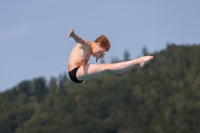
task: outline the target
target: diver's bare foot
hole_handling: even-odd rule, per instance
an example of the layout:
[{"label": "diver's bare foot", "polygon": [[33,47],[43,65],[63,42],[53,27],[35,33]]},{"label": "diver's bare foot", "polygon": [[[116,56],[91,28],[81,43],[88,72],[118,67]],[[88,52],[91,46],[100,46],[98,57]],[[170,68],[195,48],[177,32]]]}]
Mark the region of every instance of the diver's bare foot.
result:
[{"label": "diver's bare foot", "polygon": [[139,64],[140,68],[142,68],[153,59],[153,56],[144,56],[140,58],[138,59],[140,59],[140,63]]}]

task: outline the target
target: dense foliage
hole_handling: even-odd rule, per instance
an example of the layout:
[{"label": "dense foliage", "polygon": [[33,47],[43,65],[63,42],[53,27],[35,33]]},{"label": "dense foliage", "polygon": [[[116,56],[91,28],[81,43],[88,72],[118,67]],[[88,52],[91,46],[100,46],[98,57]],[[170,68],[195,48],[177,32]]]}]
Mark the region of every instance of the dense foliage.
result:
[{"label": "dense foliage", "polygon": [[[28,81],[23,81],[15,87],[0,94],[0,133],[199,133],[200,131],[200,45],[184,46],[178,46],[170,44],[167,49],[154,54],[154,60],[143,69],[135,68],[123,74],[117,75],[105,75],[96,79],[91,80],[81,84],[75,84],[70,81],[65,74],[57,78],[53,78],[47,83],[44,78],[39,78]],[[126,50],[124,60],[129,59],[129,54]],[[143,53],[147,54],[146,48]]]}]

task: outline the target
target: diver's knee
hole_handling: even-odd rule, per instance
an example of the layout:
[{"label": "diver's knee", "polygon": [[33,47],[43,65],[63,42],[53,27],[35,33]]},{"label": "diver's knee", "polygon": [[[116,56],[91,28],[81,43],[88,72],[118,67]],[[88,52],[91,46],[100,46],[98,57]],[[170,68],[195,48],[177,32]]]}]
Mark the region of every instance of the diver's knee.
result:
[{"label": "diver's knee", "polygon": [[111,66],[112,68],[111,64],[103,64],[104,66],[104,70],[106,74],[110,74],[112,69]]}]

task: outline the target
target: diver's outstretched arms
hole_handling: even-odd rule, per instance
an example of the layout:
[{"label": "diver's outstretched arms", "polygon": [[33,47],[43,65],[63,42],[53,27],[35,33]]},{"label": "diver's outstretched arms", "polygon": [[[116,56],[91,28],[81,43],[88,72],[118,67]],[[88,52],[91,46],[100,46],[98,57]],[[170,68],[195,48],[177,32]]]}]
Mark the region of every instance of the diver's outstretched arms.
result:
[{"label": "diver's outstretched arms", "polygon": [[108,64],[90,64],[82,66],[80,66],[76,74],[78,80],[82,80],[85,81],[91,79],[96,78],[104,74],[118,74],[123,73],[135,67],[139,67],[142,68],[153,59],[153,56],[145,56],[132,60],[123,62]]}]

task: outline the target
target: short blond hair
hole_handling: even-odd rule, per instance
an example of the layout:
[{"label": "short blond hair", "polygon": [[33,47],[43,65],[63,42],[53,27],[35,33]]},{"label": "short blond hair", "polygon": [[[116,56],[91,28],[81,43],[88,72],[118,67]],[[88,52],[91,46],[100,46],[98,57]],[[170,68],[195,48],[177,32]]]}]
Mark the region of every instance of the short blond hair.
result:
[{"label": "short blond hair", "polygon": [[110,43],[107,37],[103,35],[101,35],[93,42],[99,43],[99,44],[101,47],[106,49],[107,52],[110,48]]}]

